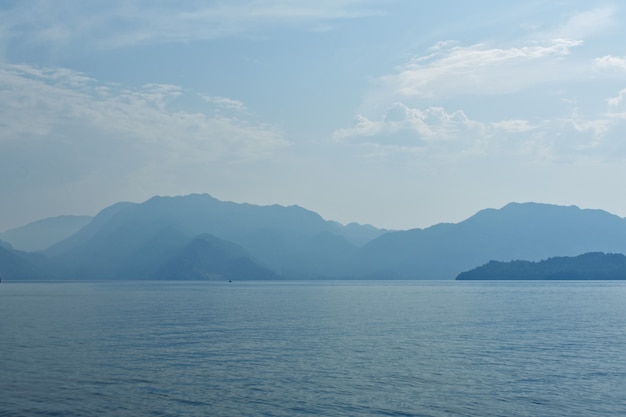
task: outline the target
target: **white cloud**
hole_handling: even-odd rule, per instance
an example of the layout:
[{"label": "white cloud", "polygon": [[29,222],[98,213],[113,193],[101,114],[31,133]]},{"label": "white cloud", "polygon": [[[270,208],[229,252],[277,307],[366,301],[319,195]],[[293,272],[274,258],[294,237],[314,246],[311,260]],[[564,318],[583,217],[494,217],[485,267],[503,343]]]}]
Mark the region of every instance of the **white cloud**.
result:
[{"label": "white cloud", "polygon": [[334,138],[340,141],[356,137],[378,137],[389,143],[389,138],[394,137],[396,141],[400,140],[407,146],[423,146],[424,142],[429,142],[454,139],[459,131],[481,130],[480,125],[468,119],[463,111],[457,111],[450,113],[440,107],[430,107],[422,110],[408,107],[402,103],[395,103],[379,121],[372,121],[361,115],[357,115],[355,119],[355,125],[351,128],[338,129],[334,134]]},{"label": "white cloud", "polygon": [[617,96],[607,99],[607,102],[609,106],[609,112],[613,112],[620,108],[626,97],[626,89],[621,89],[623,90],[620,90]]},{"label": "white cloud", "polygon": [[553,64],[570,54],[572,48],[582,45],[582,41],[567,39],[558,39],[539,43],[532,43],[517,47],[505,48],[492,48],[482,44],[463,46],[447,43],[439,43],[428,55],[415,57],[407,64],[399,68],[397,73],[383,78],[384,84],[405,96],[413,96],[430,98],[462,94],[498,94],[514,92],[528,86],[548,81],[558,81],[563,75]]},{"label": "white cloud", "polygon": [[504,158],[516,156],[536,160],[570,160],[574,158],[588,158],[611,159],[626,157],[626,149],[622,145],[621,134],[626,128],[626,118],[617,113],[600,115],[596,117],[584,117],[575,112],[566,117],[543,120],[533,123],[527,120],[515,119],[487,122],[470,119],[462,109],[450,112],[440,107],[430,107],[423,109],[411,108],[401,103],[396,103],[377,121],[360,115],[356,116],[354,126],[337,130],[333,136],[336,141],[365,147],[367,156],[373,156],[371,149],[377,149],[376,156],[386,156],[399,153],[420,153],[421,157],[436,158],[449,158],[483,157]]},{"label": "white cloud", "polygon": [[353,143],[366,146],[370,156],[374,156],[370,149],[375,148],[377,156],[386,155],[393,153],[413,153],[418,152],[423,155],[437,157],[466,152],[472,153],[481,152],[480,148],[484,139],[488,133],[489,126],[485,124],[472,120],[461,110],[450,112],[441,107],[429,107],[424,109],[412,108],[402,103],[394,103],[379,120],[371,120],[362,115],[357,116],[353,127],[340,129],[335,132],[333,136],[338,143]]}]

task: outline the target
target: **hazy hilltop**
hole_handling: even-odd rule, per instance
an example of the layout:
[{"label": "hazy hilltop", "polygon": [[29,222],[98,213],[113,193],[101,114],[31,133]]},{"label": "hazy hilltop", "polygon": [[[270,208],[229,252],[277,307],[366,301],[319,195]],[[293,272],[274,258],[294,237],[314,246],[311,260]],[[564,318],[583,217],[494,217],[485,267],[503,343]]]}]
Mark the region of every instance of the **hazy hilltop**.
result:
[{"label": "hazy hilltop", "polygon": [[[298,206],[265,206],[221,201],[207,194],[172,197],[154,197],[142,203],[119,203],[106,208],[74,234],[48,248],[35,258],[6,245],[4,263],[16,264],[22,272],[33,266],[32,275],[41,276],[42,264],[50,275],[71,279],[413,279],[453,279],[459,274],[493,260],[505,262],[518,259],[536,261],[552,257],[574,256],[589,252],[626,253],[626,220],[604,211],[535,203],[511,203],[500,209],[485,209],[459,223],[441,223],[428,228],[402,231],[387,231],[366,225],[350,224],[345,226],[324,219],[316,213]],[[15,274],[23,279],[28,273]]]},{"label": "hazy hilltop", "polygon": [[41,251],[58,242],[74,234],[91,221],[92,217],[88,216],[81,216],[64,215],[36,221],[23,226],[11,229],[4,232],[0,233],[0,239],[10,243],[16,249],[24,251]]}]

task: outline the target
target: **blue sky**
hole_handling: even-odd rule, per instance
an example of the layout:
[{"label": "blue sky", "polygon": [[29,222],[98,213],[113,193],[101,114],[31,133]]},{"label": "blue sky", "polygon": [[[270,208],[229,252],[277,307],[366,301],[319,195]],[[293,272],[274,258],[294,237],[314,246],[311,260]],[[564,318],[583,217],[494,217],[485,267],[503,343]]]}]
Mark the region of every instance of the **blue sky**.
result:
[{"label": "blue sky", "polygon": [[485,207],[501,207],[510,201],[534,201],[603,209],[626,217],[626,196],[621,186],[626,175],[626,52],[626,7],[620,2],[568,1],[502,1],[322,0],[315,2],[291,0],[170,1],[166,0],[53,1],[0,1],[0,231],[48,216],[63,214],[92,214],[117,201],[142,201],[152,196],[206,192],[224,200],[262,204],[296,204],[316,211],[327,219],[403,229],[461,220]]}]

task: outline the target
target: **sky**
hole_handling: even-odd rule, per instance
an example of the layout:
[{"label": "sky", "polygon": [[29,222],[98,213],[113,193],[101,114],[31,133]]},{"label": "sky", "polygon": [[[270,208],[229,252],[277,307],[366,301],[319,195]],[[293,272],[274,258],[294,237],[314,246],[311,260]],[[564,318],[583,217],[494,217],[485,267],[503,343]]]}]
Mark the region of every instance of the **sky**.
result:
[{"label": "sky", "polygon": [[0,231],[46,217],[64,214],[91,215],[118,201],[141,202],[155,195],[211,194],[218,199],[259,204],[299,205],[341,223],[358,222],[391,229],[407,229],[463,220],[481,209],[528,201],[602,209],[626,217],[626,43],[626,4],[619,1],[455,1],[419,2],[411,0],[239,0],[218,1],[128,0],[0,0]]}]

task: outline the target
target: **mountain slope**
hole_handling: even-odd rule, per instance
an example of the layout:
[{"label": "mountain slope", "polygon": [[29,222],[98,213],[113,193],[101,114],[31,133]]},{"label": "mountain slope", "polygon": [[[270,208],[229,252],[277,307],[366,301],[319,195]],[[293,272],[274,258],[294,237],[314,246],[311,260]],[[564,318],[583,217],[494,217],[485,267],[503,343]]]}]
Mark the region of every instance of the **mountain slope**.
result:
[{"label": "mountain slope", "polygon": [[59,277],[49,260],[41,254],[31,253],[15,250],[8,245],[3,243],[0,246],[0,278],[4,281],[37,280],[58,279]]},{"label": "mountain slope", "polygon": [[462,222],[455,224],[439,224],[428,228],[388,233],[372,241],[363,247],[357,258],[356,270],[362,273],[373,272],[382,279],[387,274],[394,274],[398,277],[409,279],[453,279],[460,273],[492,260],[505,261],[516,259],[538,260],[556,256],[573,256],[588,252],[626,253],[626,220],[601,210],[583,210],[573,206],[568,207],[534,203],[512,203],[498,210],[492,209],[484,210]]},{"label": "mountain slope", "polygon": [[0,239],[7,241],[16,249],[24,251],[40,251],[45,249],[58,242],[62,241],[75,233],[92,220],[91,216],[75,216],[65,215],[39,220],[20,227],[8,230],[0,234]]},{"label": "mountain slope", "polygon": [[112,218],[121,212],[127,210],[136,205],[136,203],[123,202],[119,202],[108,207],[102,210],[87,224],[75,233],[65,239],[54,244],[42,252],[49,256],[57,256],[86,244],[104,228]]}]

